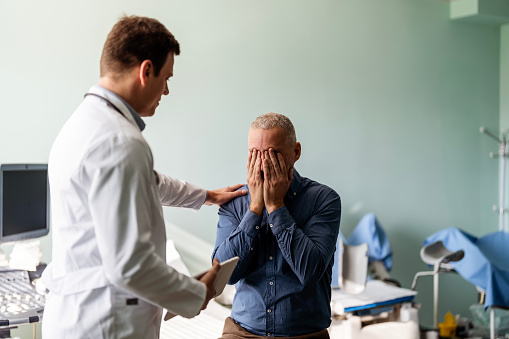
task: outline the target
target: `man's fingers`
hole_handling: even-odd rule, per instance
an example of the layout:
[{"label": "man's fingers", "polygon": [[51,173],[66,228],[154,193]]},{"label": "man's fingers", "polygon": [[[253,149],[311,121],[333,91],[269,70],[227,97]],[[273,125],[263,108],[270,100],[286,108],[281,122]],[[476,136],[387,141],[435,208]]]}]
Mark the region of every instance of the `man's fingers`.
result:
[{"label": "man's fingers", "polygon": [[263,166],[264,178],[264,182],[269,182],[267,181],[271,179],[271,173],[272,175],[268,161],[267,156],[265,156],[263,160]]},{"label": "man's fingers", "polygon": [[249,170],[251,166],[252,152],[250,151],[248,151],[248,157],[246,167],[248,171],[249,171]]},{"label": "man's fingers", "polygon": [[251,160],[251,169],[253,169],[255,165],[257,160],[258,160],[259,154],[258,156],[258,151],[255,149],[253,149]]},{"label": "man's fingers", "polygon": [[[276,155],[273,149],[271,148],[269,151],[270,160],[271,160],[274,170],[275,175],[278,176],[281,174],[280,164],[278,162],[278,158],[277,160]],[[280,154],[281,153],[276,154],[279,156]]]},{"label": "man's fingers", "polygon": [[[265,151],[265,160],[264,164],[266,163],[268,167],[268,171],[270,172],[270,178],[275,178],[277,174],[275,171],[275,169],[271,159],[268,151]],[[265,169],[264,170],[265,172]]]},{"label": "man's fingers", "polygon": [[258,157],[257,158],[255,164],[255,170],[254,168],[256,176],[262,175],[260,174],[261,170],[261,163],[262,159],[261,158],[261,154],[256,156]]},{"label": "man's fingers", "polygon": [[248,175],[253,172],[255,161],[256,163],[256,149],[253,149],[253,150],[249,152],[247,166]]},{"label": "man's fingers", "polygon": [[277,157],[278,159],[281,172],[282,173],[287,173],[287,170],[285,162],[283,157],[281,153],[277,153]]}]

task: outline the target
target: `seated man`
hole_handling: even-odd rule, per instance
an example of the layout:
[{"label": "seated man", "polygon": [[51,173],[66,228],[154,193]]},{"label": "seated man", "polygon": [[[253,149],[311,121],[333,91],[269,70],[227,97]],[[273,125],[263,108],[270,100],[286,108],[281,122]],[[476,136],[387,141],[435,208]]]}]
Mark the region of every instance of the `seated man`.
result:
[{"label": "seated man", "polygon": [[226,319],[222,338],[256,338],[270,336],[304,338],[329,338],[327,331],[331,321],[331,276],[335,246],[339,231],[341,208],[340,196],[332,189],[302,176],[292,167],[301,155],[301,145],[297,142],[293,124],[286,116],[275,113],[260,115],[251,125],[248,138],[247,185],[250,194],[235,199],[220,207],[216,242],[213,257],[223,261],[237,255],[240,259],[228,283],[236,285],[236,292],[230,317]]}]

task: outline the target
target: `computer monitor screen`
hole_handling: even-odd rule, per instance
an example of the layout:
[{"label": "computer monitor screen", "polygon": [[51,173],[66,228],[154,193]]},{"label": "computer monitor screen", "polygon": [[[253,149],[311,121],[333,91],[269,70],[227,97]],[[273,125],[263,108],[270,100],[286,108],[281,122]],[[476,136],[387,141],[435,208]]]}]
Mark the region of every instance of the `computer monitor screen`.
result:
[{"label": "computer monitor screen", "polygon": [[47,169],[47,164],[5,164],[0,166],[0,243],[16,241],[40,237],[49,233],[49,195]]}]

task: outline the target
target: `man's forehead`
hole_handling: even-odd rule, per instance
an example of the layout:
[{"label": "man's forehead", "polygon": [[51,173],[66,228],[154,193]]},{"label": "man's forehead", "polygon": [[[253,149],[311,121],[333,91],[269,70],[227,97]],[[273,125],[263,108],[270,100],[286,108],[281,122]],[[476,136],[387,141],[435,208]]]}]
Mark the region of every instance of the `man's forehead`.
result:
[{"label": "man's forehead", "polygon": [[269,148],[280,149],[285,145],[286,137],[284,130],[280,128],[276,127],[271,129],[255,128],[251,128],[249,132],[248,139],[248,143],[249,149],[255,148],[259,150],[268,150]]},{"label": "man's forehead", "polygon": [[269,129],[263,128],[250,128],[249,133],[249,135],[259,136],[266,137],[264,138],[272,137],[285,138],[286,134],[284,129],[279,127],[274,127],[272,128],[267,128]]}]

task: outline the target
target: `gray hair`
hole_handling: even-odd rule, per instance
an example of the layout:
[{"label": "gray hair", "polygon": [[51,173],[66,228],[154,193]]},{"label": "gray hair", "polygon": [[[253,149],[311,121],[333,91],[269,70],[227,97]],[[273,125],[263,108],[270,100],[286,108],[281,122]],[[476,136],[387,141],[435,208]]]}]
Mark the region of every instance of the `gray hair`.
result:
[{"label": "gray hair", "polygon": [[281,128],[285,130],[286,137],[286,141],[289,146],[293,147],[297,141],[294,127],[290,119],[284,115],[277,113],[266,113],[257,117],[250,125],[250,129],[258,129],[260,128],[265,130],[277,127]]}]

